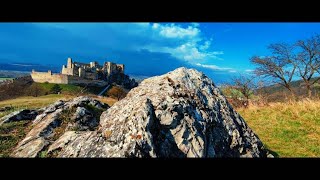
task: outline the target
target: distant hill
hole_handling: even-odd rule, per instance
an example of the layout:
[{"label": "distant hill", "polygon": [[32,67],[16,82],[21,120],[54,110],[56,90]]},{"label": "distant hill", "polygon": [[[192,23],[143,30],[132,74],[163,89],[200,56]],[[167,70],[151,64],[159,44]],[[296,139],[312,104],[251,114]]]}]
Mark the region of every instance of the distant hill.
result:
[{"label": "distant hill", "polygon": [[32,70],[33,69],[37,71],[45,71],[52,70],[52,72],[56,73],[60,72],[61,68],[53,65],[44,65],[28,63],[14,62],[10,63],[0,63],[0,70],[18,71],[24,71],[31,72]]},{"label": "distant hill", "polygon": [[0,70],[0,78],[16,78],[30,75],[30,72],[26,71],[16,71],[4,70]]},{"label": "distant hill", "polygon": [[[264,95],[271,101],[282,101],[286,98],[285,97],[289,95],[289,91],[285,88],[282,86],[278,84],[276,84],[268,86],[258,89],[257,92],[258,93],[266,94]],[[290,83],[293,89],[293,90],[298,98],[302,98],[306,97],[307,93],[307,91],[304,85],[302,84],[304,84],[303,80],[298,80]],[[312,95],[318,97],[320,94],[320,81],[318,81],[314,86],[312,89]],[[317,78],[313,78],[314,81]]]}]

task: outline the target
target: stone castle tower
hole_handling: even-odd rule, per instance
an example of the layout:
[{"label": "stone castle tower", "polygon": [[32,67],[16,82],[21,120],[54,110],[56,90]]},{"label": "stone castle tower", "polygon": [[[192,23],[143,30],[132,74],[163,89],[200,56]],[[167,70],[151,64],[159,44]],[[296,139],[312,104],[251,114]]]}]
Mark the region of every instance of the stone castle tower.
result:
[{"label": "stone castle tower", "polygon": [[63,65],[61,74],[76,76],[83,78],[90,79],[98,79],[98,73],[103,74],[104,77],[107,78],[111,75],[117,73],[124,73],[124,65],[122,64],[118,64],[111,62],[106,62],[101,66],[95,61],[91,62],[88,64],[77,62],[73,62],[71,58],[68,58],[67,62],[67,66]]}]

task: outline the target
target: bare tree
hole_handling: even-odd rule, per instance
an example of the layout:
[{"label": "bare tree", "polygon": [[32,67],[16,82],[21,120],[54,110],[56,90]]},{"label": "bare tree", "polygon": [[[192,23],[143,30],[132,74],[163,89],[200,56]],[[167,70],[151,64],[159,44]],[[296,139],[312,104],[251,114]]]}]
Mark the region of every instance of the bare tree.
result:
[{"label": "bare tree", "polygon": [[247,107],[249,106],[249,99],[252,94],[253,96],[253,92],[256,87],[255,83],[254,82],[254,77],[252,76],[246,76],[242,74],[241,73],[238,77],[234,77],[232,80],[234,85],[234,88],[240,92],[244,96],[245,100],[244,106]]},{"label": "bare tree", "polygon": [[31,96],[37,97],[41,95],[44,95],[43,88],[36,83],[33,83],[27,90],[27,94]]},{"label": "bare tree", "polygon": [[314,78],[313,78],[315,74],[319,73],[320,63],[320,35],[315,35],[317,36],[312,36],[311,38],[304,40],[298,40],[296,44],[299,49],[299,51],[296,57],[296,61],[295,62],[297,65],[298,73],[304,82],[304,86],[305,86],[307,90],[308,96],[310,98],[312,94],[312,90],[311,89],[314,84],[320,80],[320,77]]},{"label": "bare tree", "polygon": [[293,46],[284,43],[280,43],[276,44],[272,44],[267,48],[271,51],[272,55],[271,56],[263,57],[255,56],[251,58],[251,62],[258,67],[256,67],[255,71],[254,71],[256,75],[264,77],[270,77],[272,78],[274,82],[278,83],[289,90],[292,96],[294,96],[294,93],[290,83],[291,82],[296,70],[296,64],[294,63],[294,59]]}]

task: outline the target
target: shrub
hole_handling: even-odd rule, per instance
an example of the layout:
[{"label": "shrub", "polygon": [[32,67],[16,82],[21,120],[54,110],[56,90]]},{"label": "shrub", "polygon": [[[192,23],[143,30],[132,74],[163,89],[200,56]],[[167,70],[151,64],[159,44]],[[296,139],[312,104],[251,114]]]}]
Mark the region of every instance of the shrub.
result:
[{"label": "shrub", "polygon": [[40,84],[34,83],[27,89],[27,93],[26,93],[27,95],[37,97],[45,94],[44,89],[40,86],[38,85]]},{"label": "shrub", "polygon": [[61,92],[62,88],[57,84],[56,84],[50,89],[50,93],[55,94],[57,94]]}]

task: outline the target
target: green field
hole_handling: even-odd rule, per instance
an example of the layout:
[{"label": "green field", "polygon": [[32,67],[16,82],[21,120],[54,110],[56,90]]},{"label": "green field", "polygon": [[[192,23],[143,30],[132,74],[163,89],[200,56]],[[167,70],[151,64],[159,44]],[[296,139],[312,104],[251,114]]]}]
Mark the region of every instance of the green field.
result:
[{"label": "green field", "polygon": [[253,106],[248,109],[244,109],[242,108],[237,110],[253,130],[259,137],[265,145],[279,157],[320,157],[320,101],[298,101],[300,102],[284,103],[271,103],[270,106],[258,107]]}]

